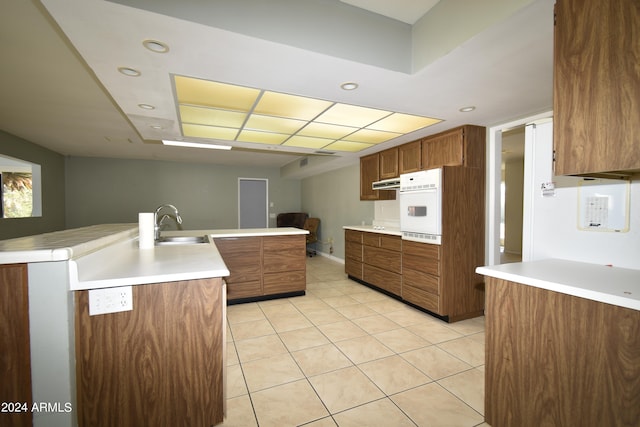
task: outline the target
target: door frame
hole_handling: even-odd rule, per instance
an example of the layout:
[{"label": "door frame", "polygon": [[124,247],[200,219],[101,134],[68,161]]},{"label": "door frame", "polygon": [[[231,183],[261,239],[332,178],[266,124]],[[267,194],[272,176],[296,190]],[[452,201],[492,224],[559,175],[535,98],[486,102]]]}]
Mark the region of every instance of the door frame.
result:
[{"label": "door frame", "polygon": [[[501,194],[500,190],[501,178],[502,138],[502,132],[509,129],[529,124],[541,120],[553,117],[553,110],[489,127],[487,131],[487,137],[488,143],[487,152],[486,189],[485,202],[487,207],[485,225],[486,229],[485,246],[485,261],[486,265],[495,265],[500,264],[500,236]],[[528,164],[535,160],[525,152],[525,171]],[[523,233],[523,246],[526,239],[524,234],[528,231],[525,226]],[[527,206],[523,206],[523,212],[527,211]],[[523,254],[529,249],[523,247]],[[525,181],[524,186],[529,184]]]}]

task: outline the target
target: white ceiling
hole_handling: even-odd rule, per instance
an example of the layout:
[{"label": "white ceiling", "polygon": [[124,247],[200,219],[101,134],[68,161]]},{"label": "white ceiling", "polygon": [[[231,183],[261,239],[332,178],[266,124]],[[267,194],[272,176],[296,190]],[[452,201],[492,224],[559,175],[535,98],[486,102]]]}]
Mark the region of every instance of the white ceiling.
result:
[{"label": "white ceiling", "polygon": [[[320,53],[102,0],[43,0],[46,8],[36,0],[4,2],[0,22],[0,55],[3,64],[0,70],[0,129],[65,155],[141,159],[155,159],[224,164],[281,167],[310,154],[298,151],[288,152],[278,147],[256,152],[249,143],[227,152],[161,146],[157,141],[164,137],[174,139],[180,136],[170,76],[174,73],[364,106],[442,118],[443,123],[355,154],[338,154],[322,164],[324,169],[340,166],[355,161],[360,156],[466,123],[488,126],[552,109],[552,80],[553,0],[537,0],[468,40],[425,68],[414,73],[404,73]],[[383,0],[342,0],[347,3],[409,23],[433,5],[434,1],[387,2]],[[160,40],[171,46],[168,54],[160,55],[145,50],[139,42],[150,38]],[[120,66],[129,66],[143,70],[141,77],[125,77],[115,70]],[[358,91],[344,92],[338,85],[348,79],[360,83]],[[383,8],[392,2],[398,12],[414,6],[409,14],[395,15]],[[154,104],[157,108],[150,112],[137,108],[140,103]],[[468,105],[478,107],[471,113],[459,113],[459,108]],[[181,8],[196,7],[196,2],[178,2]],[[163,131],[154,130],[151,125],[162,125]]]},{"label": "white ceiling", "polygon": [[345,3],[376,13],[410,24],[413,24],[441,0],[396,0],[392,1],[386,0],[339,0]]}]

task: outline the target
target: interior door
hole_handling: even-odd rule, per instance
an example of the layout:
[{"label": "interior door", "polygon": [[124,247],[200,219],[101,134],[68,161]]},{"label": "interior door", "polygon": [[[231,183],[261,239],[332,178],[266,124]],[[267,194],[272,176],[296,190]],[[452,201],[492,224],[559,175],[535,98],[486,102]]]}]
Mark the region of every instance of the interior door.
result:
[{"label": "interior door", "polygon": [[255,178],[239,178],[238,183],[238,221],[240,229],[253,228],[268,228],[268,180]]}]

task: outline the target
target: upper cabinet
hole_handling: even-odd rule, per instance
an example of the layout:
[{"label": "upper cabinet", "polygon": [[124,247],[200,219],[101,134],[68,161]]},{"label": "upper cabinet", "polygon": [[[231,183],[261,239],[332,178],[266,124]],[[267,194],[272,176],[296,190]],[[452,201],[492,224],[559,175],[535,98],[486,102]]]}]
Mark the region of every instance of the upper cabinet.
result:
[{"label": "upper cabinet", "polygon": [[398,147],[394,147],[380,152],[379,163],[380,161],[380,179],[386,179],[395,178],[399,176],[398,162]]},{"label": "upper cabinet", "polygon": [[640,66],[640,41],[638,35],[638,23],[640,19],[640,5],[638,0],[557,0],[555,8],[554,59],[554,125],[555,175],[594,175],[624,172],[628,174],[640,172]]},{"label": "upper cabinet", "polygon": [[372,190],[372,183],[380,180],[380,153],[375,153],[371,155],[360,157],[360,200],[395,200],[395,191],[379,190]]},{"label": "upper cabinet", "polygon": [[421,146],[421,141],[420,140],[404,144],[398,147],[399,153],[398,165],[399,167],[399,174],[403,174],[418,171],[422,169]]},{"label": "upper cabinet", "polygon": [[428,169],[446,166],[455,166],[480,167],[484,167],[485,149],[485,135],[486,131],[484,127],[469,125],[461,126],[426,138],[422,142],[422,169]]}]

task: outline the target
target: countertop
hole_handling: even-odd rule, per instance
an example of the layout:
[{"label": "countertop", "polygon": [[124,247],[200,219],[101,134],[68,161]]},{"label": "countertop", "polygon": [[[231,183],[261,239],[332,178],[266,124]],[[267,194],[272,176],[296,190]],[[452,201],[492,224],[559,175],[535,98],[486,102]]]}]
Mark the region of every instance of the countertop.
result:
[{"label": "countertop", "polygon": [[272,228],[165,231],[162,236],[184,236],[203,235],[209,236],[208,243],[196,244],[156,246],[150,249],[138,249],[138,224],[106,224],[73,229],[38,235],[0,241],[0,264],[63,261],[68,262],[69,282],[70,290],[78,290],[195,279],[229,276],[229,272],[213,241],[214,238],[289,235],[301,235],[308,234],[307,230],[286,227]]},{"label": "countertop", "polygon": [[343,226],[343,229],[355,230],[356,231],[372,232],[397,236],[403,236],[399,228],[387,227],[381,228],[377,226],[369,225],[361,225],[359,226],[355,225],[351,226]]},{"label": "countertop", "polygon": [[493,266],[479,267],[475,270],[478,274],[519,283],[544,289],[636,310],[640,310],[640,270],[630,269],[556,259],[504,264]]}]

